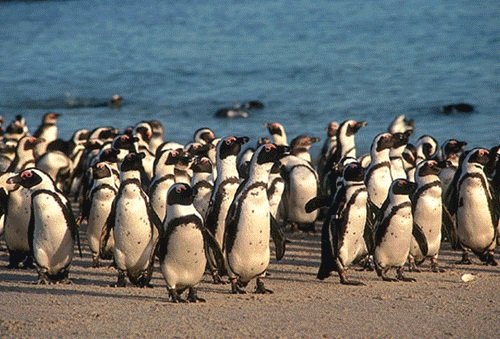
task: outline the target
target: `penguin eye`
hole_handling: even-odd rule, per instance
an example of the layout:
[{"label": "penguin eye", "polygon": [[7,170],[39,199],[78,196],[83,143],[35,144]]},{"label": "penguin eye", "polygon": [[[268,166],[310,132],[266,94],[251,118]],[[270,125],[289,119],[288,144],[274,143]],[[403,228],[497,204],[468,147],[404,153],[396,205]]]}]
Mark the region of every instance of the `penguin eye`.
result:
[{"label": "penguin eye", "polygon": [[26,171],[21,174],[21,178],[31,178],[33,174],[32,173],[31,171]]},{"label": "penguin eye", "polygon": [[122,141],[125,141],[129,139],[130,138],[126,135],[124,135],[120,137],[121,142]]},{"label": "penguin eye", "polygon": [[230,145],[232,142],[232,140],[230,139],[226,139],[225,142],[226,145]]},{"label": "penguin eye", "polygon": [[181,185],[177,187],[176,190],[177,193],[181,193],[184,189],[185,191],[185,187],[182,185]]},{"label": "penguin eye", "polygon": [[173,157],[177,157],[178,153],[176,150],[172,150],[174,151],[171,151],[171,156]]}]

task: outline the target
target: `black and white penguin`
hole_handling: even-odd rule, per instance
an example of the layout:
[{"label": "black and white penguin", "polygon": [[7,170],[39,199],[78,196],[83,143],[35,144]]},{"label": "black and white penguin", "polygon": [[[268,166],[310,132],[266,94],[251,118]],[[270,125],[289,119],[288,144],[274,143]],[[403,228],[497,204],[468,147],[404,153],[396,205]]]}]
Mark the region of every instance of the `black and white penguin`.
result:
[{"label": "black and white penguin", "polygon": [[397,133],[393,134],[393,145],[390,151],[391,173],[393,180],[401,178],[403,179],[407,179],[407,174],[404,167],[404,161],[402,155],[407,146],[410,133],[406,132],[404,133]]},{"label": "black and white penguin", "polygon": [[283,166],[280,162],[276,162],[271,169],[269,175],[267,192],[269,201],[271,215],[278,221],[282,223],[283,217],[279,212],[279,209],[285,188],[285,181],[282,176],[282,170]]},{"label": "black and white penguin", "polygon": [[430,258],[431,262],[431,270],[434,272],[444,272],[438,266],[437,260],[441,244],[442,234],[442,225],[444,219],[448,224],[453,223],[447,211],[443,211],[442,194],[442,190],[441,183],[438,176],[442,168],[442,164],[434,160],[427,160],[420,163],[416,169],[415,175],[416,191],[411,195],[413,214],[414,226],[419,228],[419,235],[424,234],[426,245],[426,254],[421,247],[422,239],[418,240],[413,236],[410,249],[410,271],[419,271],[415,264],[421,264],[426,258]]},{"label": "black and white penguin", "polygon": [[402,154],[403,163],[406,174],[407,180],[411,181],[409,182],[414,182],[414,176],[417,164],[417,154],[415,146],[412,144],[408,143],[405,148]]},{"label": "black and white penguin", "polygon": [[29,167],[35,167],[35,155],[34,151],[35,147],[43,141],[40,139],[30,136],[25,136],[20,139],[17,145],[15,153],[15,157],[7,170],[9,172],[19,172]]},{"label": "black and white penguin", "polygon": [[321,183],[325,175],[327,159],[332,156],[336,149],[337,145],[337,138],[336,134],[340,124],[336,121],[331,121],[328,125],[326,129],[327,137],[324,142],[320,152],[320,156],[317,163],[317,170]]},{"label": "black and white penguin", "polygon": [[148,150],[155,154],[157,148],[164,142],[163,137],[164,133],[164,129],[162,123],[157,120],[152,120],[148,121],[142,121],[136,124],[134,128],[134,134],[139,127],[143,127],[150,131],[150,136],[148,142],[147,140],[148,146]]},{"label": "black and white penguin", "polygon": [[[217,146],[217,171],[218,175],[214,185],[214,189],[210,200],[210,204],[206,219],[206,227],[214,236],[221,248],[223,247],[224,236],[226,224],[226,218],[230,207],[240,183],[237,167],[237,157],[243,144],[247,143],[249,139],[246,137],[240,137],[230,136],[222,139]],[[219,273],[212,267],[212,273],[215,284],[221,282]]]},{"label": "black and white penguin", "polygon": [[209,206],[210,198],[212,194],[214,185],[212,174],[212,170],[213,166],[208,157],[196,157],[192,166],[193,174],[191,185],[193,192],[193,204],[196,209],[201,216],[204,221],[208,211]]},{"label": "black and white penguin", "polygon": [[[415,184],[403,179],[397,179],[391,184],[388,196],[381,209],[381,218],[376,225],[375,238],[374,261],[377,274],[385,281],[416,281],[412,278],[406,278],[403,274],[404,266],[408,258],[412,238],[413,228],[412,206],[409,195],[414,191]],[[386,273],[392,268],[397,268],[397,275],[395,279],[386,276]]]},{"label": "black and white penguin", "polygon": [[79,240],[78,227],[75,221],[70,204],[63,194],[59,192],[51,178],[40,169],[30,168],[10,178],[7,182],[18,184],[30,190],[31,196],[31,210],[30,223],[28,235],[30,248],[38,268],[38,283],[42,284],[51,283],[68,283],[69,267],[73,259],[75,241],[80,246]]},{"label": "black and white penguin", "polygon": [[[211,246],[212,251],[215,255],[220,266],[223,266],[223,255],[217,242],[204,226],[203,219],[193,205],[194,192],[189,185],[182,183],[176,183],[169,189],[167,199],[167,215],[163,226],[165,230],[164,236],[160,240],[158,252],[162,274],[166,282],[170,300],[174,302],[206,302],[197,296],[197,286],[203,278],[207,261],[207,246]],[[182,299],[181,295],[185,289],[189,289],[187,300]]]},{"label": "black and white penguin", "polygon": [[148,193],[151,203],[152,208],[161,220],[164,220],[166,215],[167,205],[166,198],[167,200],[167,193],[169,189],[175,182],[175,167],[182,155],[182,150],[164,150],[158,149],[155,161],[153,178],[149,187]]},{"label": "black and white penguin", "polygon": [[[364,170],[358,162],[353,162],[346,165],[343,170],[342,184],[336,193],[323,224],[321,240],[321,262],[317,278],[322,280],[330,276],[332,271],[338,271],[341,284],[354,285],[365,285],[361,282],[349,280],[347,276],[347,268],[353,263],[366,256],[372,248],[372,228],[368,195],[364,181]],[[315,204],[314,200],[308,203],[307,209],[322,207],[317,205],[310,208],[311,204]]]},{"label": "black and white penguin", "polygon": [[40,169],[49,175],[56,184],[57,188],[62,191],[67,184],[67,181],[70,179],[73,168],[73,164],[70,158],[64,153],[60,151],[48,151],[38,158],[36,162],[36,167]]},{"label": "black and white penguin", "polygon": [[116,196],[118,188],[116,182],[111,166],[105,162],[99,162],[93,166],[92,170],[93,180],[93,185],[91,189],[89,198],[82,207],[81,221],[87,220],[87,241],[92,254],[93,267],[99,267],[100,263],[100,258],[107,259],[111,259],[114,243],[114,238],[111,234],[106,246],[101,251],[100,244],[102,230],[106,225],[107,220],[110,214],[113,202]]},{"label": "black and white penguin", "polygon": [[299,158],[303,159],[312,164],[312,160],[309,151],[313,144],[320,141],[320,138],[316,137],[312,137],[304,135],[300,135],[293,139],[290,145],[290,154]]},{"label": "black and white penguin", "polygon": [[232,293],[245,293],[241,286],[246,286],[250,280],[257,278],[256,287],[256,293],[273,293],[265,288],[263,280],[270,261],[270,250],[269,243],[271,233],[276,244],[276,255],[278,260],[282,258],[285,248],[284,238],[275,219],[270,212],[267,190],[270,171],[275,162],[277,162],[283,153],[282,148],[278,148],[273,144],[266,144],[259,147],[253,155],[247,180],[243,183],[233,201],[226,220],[226,230],[224,248],[227,257],[228,273],[231,280]]},{"label": "black and white penguin", "polygon": [[456,139],[447,139],[441,147],[441,160],[445,162],[446,166],[440,173],[439,176],[442,186],[443,193],[446,193],[452,181],[456,171],[458,169],[460,157],[464,150],[464,148],[468,143],[464,141],[460,141]]},{"label": "black and white penguin", "polygon": [[371,162],[367,169],[365,176],[365,182],[370,199],[378,208],[380,208],[388,195],[389,189],[392,183],[391,164],[389,155],[394,143],[393,135],[389,133],[381,133],[376,136],[372,142],[370,154],[371,156]]},{"label": "black and white penguin", "polygon": [[449,210],[452,215],[456,215],[457,233],[459,241],[463,249],[463,255],[462,260],[458,263],[470,264],[469,254],[469,250],[473,251],[479,258],[487,264],[497,265],[494,256],[494,252],[496,245],[496,230],[499,218],[499,206],[495,202],[492,191],[483,168],[489,161],[489,151],[481,148],[476,148],[462,154],[460,167],[457,171],[450,187]]},{"label": "black and white penguin", "polygon": [[55,141],[58,137],[57,118],[62,115],[57,113],[52,112],[48,112],[43,115],[41,124],[34,133],[33,136],[37,138],[42,138],[48,143]]},{"label": "black and white penguin", "polygon": [[127,275],[131,283],[143,287],[149,287],[152,273],[155,246],[154,239],[155,231],[162,235],[161,222],[149,204],[149,200],[141,185],[141,171],[143,171],[142,161],[145,157],[144,153],[130,153],[125,158],[121,166],[121,183],[105,228],[101,242],[101,248],[106,246],[112,228],[115,242],[113,254],[118,272],[118,279],[114,287],[126,287],[125,275]]},{"label": "black and white penguin", "polygon": [[[153,176],[153,171],[155,158],[155,154],[150,147],[150,143],[153,137],[153,132],[151,126],[148,124],[140,124],[135,126],[133,130],[133,136],[138,139],[136,146],[136,151],[144,153],[145,157],[142,162],[147,177],[148,182],[147,183],[148,185]],[[142,178],[145,182],[146,178]]]},{"label": "black and white penguin", "polygon": [[273,141],[274,144],[280,146],[288,146],[287,137],[285,129],[283,125],[279,123],[275,122],[271,122],[273,123],[267,123],[265,126],[268,130],[272,137]]},{"label": "black and white penguin", "polygon": [[10,192],[18,189],[18,185],[14,184],[8,184],[7,181],[10,177],[14,176],[17,173],[11,172],[5,172],[0,174],[0,236],[4,235],[5,225],[5,216],[8,210],[9,196]]},{"label": "black and white penguin", "polygon": [[29,135],[29,130],[25,118],[21,115],[16,115],[13,121],[10,122],[6,129],[4,136],[4,140],[7,145],[11,144],[15,144],[23,137]]},{"label": "black and white penguin", "polygon": [[203,127],[196,130],[193,135],[193,142],[198,142],[202,144],[203,145],[210,144],[214,139],[215,141],[215,133],[210,128],[206,127]]}]

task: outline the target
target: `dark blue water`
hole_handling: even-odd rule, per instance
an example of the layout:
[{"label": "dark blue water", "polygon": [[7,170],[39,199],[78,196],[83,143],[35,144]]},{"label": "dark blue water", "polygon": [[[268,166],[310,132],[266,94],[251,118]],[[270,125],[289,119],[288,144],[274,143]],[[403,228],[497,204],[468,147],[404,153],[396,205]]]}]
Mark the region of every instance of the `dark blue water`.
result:
[{"label": "dark blue water", "polygon": [[[262,125],[269,120],[284,123],[290,137],[303,132],[321,137],[329,120],[364,119],[369,125],[359,133],[358,142],[365,151],[374,135],[385,129],[395,115],[404,113],[416,120],[416,136],[429,132],[441,142],[450,137],[467,140],[471,146],[490,146],[500,142],[500,1],[494,1],[417,1],[233,1],[206,4],[195,1],[120,1],[0,2],[0,113],[9,121],[15,114],[24,113],[33,131],[42,114],[51,108],[63,114],[60,120],[61,135],[67,138],[75,128],[109,125],[124,127],[143,119],[159,119],[166,127],[166,139],[186,142],[196,128],[205,125],[213,128],[218,135],[245,134],[254,137],[267,134]],[[259,99],[267,105],[264,110],[251,112],[250,118],[242,120],[223,120],[212,118],[216,109],[249,99]],[[105,101],[116,92],[124,97],[124,106],[119,110],[102,107],[67,108],[67,102]],[[453,102],[470,102],[477,110],[472,114],[443,115],[436,112],[436,107]]]}]

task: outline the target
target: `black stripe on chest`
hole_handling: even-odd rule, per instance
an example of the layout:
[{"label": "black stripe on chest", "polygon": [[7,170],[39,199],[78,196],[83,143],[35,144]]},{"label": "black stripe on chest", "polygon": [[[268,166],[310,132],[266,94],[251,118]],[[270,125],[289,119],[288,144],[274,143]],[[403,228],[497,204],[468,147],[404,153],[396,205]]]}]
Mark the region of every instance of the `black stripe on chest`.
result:
[{"label": "black stripe on chest", "polygon": [[157,189],[160,184],[168,180],[171,180],[175,182],[175,175],[173,174],[167,174],[157,179],[152,183],[150,188],[149,189],[149,193],[151,194]]},{"label": "black stripe on chest", "polygon": [[219,220],[218,219],[224,194],[224,189],[226,185],[232,185],[239,184],[239,178],[235,177],[231,177],[224,180],[217,186],[217,190],[213,190],[211,201],[213,203],[213,207],[210,209],[210,213],[207,215],[206,226],[215,236],[216,231],[218,227]]},{"label": "black stripe on chest", "polygon": [[404,208],[411,207],[411,203],[412,202],[408,201],[403,203],[396,206],[392,207],[391,211],[388,216],[384,218],[382,222],[379,226],[376,231],[375,238],[375,246],[379,246],[382,241],[383,238],[386,234],[391,220],[400,210]]},{"label": "black stripe on chest", "polygon": [[167,225],[166,230],[164,236],[160,241],[158,252],[159,259],[161,264],[163,262],[168,252],[168,244],[171,237],[178,227],[182,225],[192,224],[198,229],[202,232],[203,228],[203,222],[198,216],[194,214],[187,215],[177,218],[170,220]]},{"label": "black stripe on chest", "polygon": [[373,174],[378,169],[386,167],[390,169],[390,162],[386,161],[380,163],[378,163],[373,166],[369,167],[365,176],[365,183],[367,183],[370,181]]}]

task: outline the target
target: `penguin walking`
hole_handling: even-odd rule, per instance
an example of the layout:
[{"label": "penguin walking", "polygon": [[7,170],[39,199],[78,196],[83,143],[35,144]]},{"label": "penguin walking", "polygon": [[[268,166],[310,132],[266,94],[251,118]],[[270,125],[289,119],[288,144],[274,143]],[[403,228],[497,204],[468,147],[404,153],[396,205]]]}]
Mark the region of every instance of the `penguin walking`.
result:
[{"label": "penguin walking", "polygon": [[[237,157],[241,149],[242,145],[248,142],[248,137],[238,137],[230,136],[222,139],[217,146],[217,176],[212,195],[210,200],[210,204],[206,219],[206,227],[214,236],[221,248],[223,248],[224,237],[226,225],[226,219],[230,207],[240,183],[240,180],[237,169]],[[219,272],[216,271],[215,267],[211,267],[214,283],[221,283],[222,281]]]},{"label": "penguin walking", "polygon": [[[415,184],[403,179],[397,179],[391,184],[388,196],[381,209],[381,220],[376,224],[374,258],[375,266],[377,274],[385,281],[415,281],[415,279],[404,277],[403,272],[405,264],[408,258],[412,238],[413,228],[412,206],[409,196],[414,190]],[[392,268],[396,268],[397,272],[396,279],[388,277],[385,274]],[[422,252],[426,253],[425,248]]]},{"label": "penguin walking", "polygon": [[209,157],[202,157],[200,158],[195,158],[192,168],[193,174],[191,185],[193,192],[194,197],[193,200],[193,204],[195,208],[201,216],[204,221],[208,211],[209,206],[210,198],[212,194],[214,185],[212,175],[212,164],[208,158]]},{"label": "penguin walking", "polygon": [[367,169],[365,176],[365,182],[370,199],[379,209],[385,200],[392,182],[391,167],[390,159],[389,157],[390,151],[394,144],[393,137],[390,133],[381,133],[375,137],[372,143],[370,152],[371,156],[371,162]]},{"label": "penguin walking", "polygon": [[68,278],[69,268],[73,258],[75,241],[80,249],[78,226],[75,221],[69,201],[57,189],[55,184],[49,176],[40,169],[30,168],[8,179],[8,183],[18,184],[30,190],[31,196],[31,211],[29,231],[29,244],[38,268],[38,284],[57,283],[71,283]]},{"label": "penguin walking", "polygon": [[[342,183],[335,195],[323,224],[321,239],[321,262],[317,277],[322,280],[330,276],[332,271],[338,271],[341,284],[352,285],[364,285],[364,283],[348,279],[347,272],[348,266],[363,258],[372,251],[373,241],[371,210],[368,199],[368,195],[364,181],[364,170],[359,162],[353,162],[346,165],[343,170]],[[309,201],[306,207],[308,211],[322,206],[318,206],[319,199]]]},{"label": "penguin walking", "polygon": [[101,234],[111,211],[112,205],[117,193],[117,187],[115,183],[115,178],[110,165],[104,162],[99,162],[93,166],[92,170],[93,180],[93,185],[90,192],[90,196],[82,208],[82,215],[80,221],[87,219],[87,239],[92,256],[93,267],[100,267],[100,258],[105,259],[111,259],[114,244],[114,240],[111,234],[106,246],[101,251],[100,244]]},{"label": "penguin walking", "polygon": [[421,263],[427,258],[431,258],[431,272],[445,272],[438,265],[437,261],[441,243],[442,233],[441,231],[443,222],[452,223],[451,218],[447,218],[450,214],[443,211],[442,196],[442,190],[441,183],[438,176],[441,170],[442,164],[434,160],[427,160],[420,163],[417,167],[415,174],[416,189],[411,198],[412,203],[414,226],[422,230],[417,233],[417,237],[423,234],[427,245],[425,251],[420,246],[423,242],[421,238],[419,242],[414,236],[411,242],[409,261],[410,263],[410,271],[420,272],[416,265]]},{"label": "penguin walking", "polygon": [[126,287],[125,275],[129,278],[130,282],[141,287],[151,287],[150,281],[152,273],[155,251],[154,235],[156,226],[160,235],[162,234],[161,222],[150,206],[148,198],[141,185],[142,160],[145,156],[144,153],[130,153],[125,158],[121,166],[121,183],[105,228],[102,235],[101,248],[106,246],[112,228],[115,242],[113,254],[118,272],[117,283],[110,286],[117,287]]},{"label": "penguin walking", "polygon": [[[205,302],[205,300],[197,296],[197,287],[201,280],[205,271],[207,260],[206,251],[210,245],[219,265],[223,265],[223,255],[217,242],[205,227],[202,218],[193,205],[194,192],[189,185],[182,183],[176,183],[169,188],[167,199],[167,216],[164,222],[165,233],[160,240],[158,252],[162,274],[166,282],[170,300],[174,302]],[[185,289],[190,289],[186,300],[182,299],[181,295]]]},{"label": "penguin walking", "polygon": [[456,215],[457,233],[459,241],[463,249],[463,253],[462,260],[458,263],[465,264],[470,264],[469,251],[473,251],[484,263],[496,266],[497,264],[494,258],[494,252],[496,245],[496,228],[498,224],[498,212],[499,207],[495,205],[494,198],[484,170],[485,165],[489,163],[489,151],[481,148],[475,148],[463,154],[461,164],[459,169],[456,173],[450,189],[455,191],[450,193],[450,199],[449,206],[450,213]]},{"label": "penguin walking", "polygon": [[266,144],[259,147],[253,155],[248,179],[243,183],[232,203],[226,221],[226,229],[224,247],[227,256],[228,272],[231,282],[231,289],[233,294],[246,293],[241,287],[247,285],[252,279],[257,278],[256,285],[256,293],[272,293],[271,290],[266,289],[263,280],[270,261],[270,250],[269,243],[271,233],[276,245],[276,254],[278,261],[282,258],[285,248],[285,243],[276,221],[270,212],[267,190],[269,174],[273,164],[279,160],[283,152],[273,144]]}]

